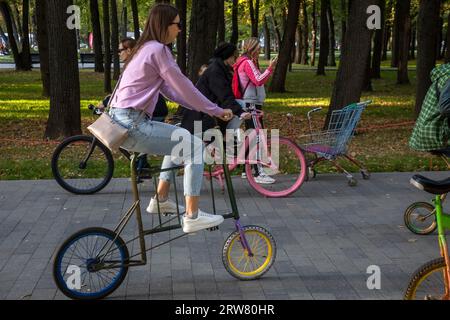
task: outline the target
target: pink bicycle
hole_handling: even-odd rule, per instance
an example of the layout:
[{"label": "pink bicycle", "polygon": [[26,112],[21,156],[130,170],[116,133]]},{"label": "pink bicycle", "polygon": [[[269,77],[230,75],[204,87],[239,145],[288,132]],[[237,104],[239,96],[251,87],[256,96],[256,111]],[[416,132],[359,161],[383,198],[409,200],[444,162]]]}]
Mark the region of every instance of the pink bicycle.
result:
[{"label": "pink bicycle", "polygon": [[[250,105],[247,111],[251,114],[255,129],[247,131],[238,146],[237,154],[235,154],[231,160],[227,159],[229,170],[232,171],[242,164],[245,166],[245,172],[246,178],[251,186],[259,193],[264,196],[276,198],[281,197],[285,197],[297,191],[304,181],[307,173],[307,167],[305,157],[300,147],[294,142],[288,138],[275,136],[267,137],[266,132],[262,129],[261,120],[264,114],[253,105]],[[218,180],[223,192],[225,183],[224,176],[224,171],[221,165],[214,166],[210,171],[205,171],[203,175],[209,179],[213,178]],[[214,150],[211,155],[214,156]]]}]

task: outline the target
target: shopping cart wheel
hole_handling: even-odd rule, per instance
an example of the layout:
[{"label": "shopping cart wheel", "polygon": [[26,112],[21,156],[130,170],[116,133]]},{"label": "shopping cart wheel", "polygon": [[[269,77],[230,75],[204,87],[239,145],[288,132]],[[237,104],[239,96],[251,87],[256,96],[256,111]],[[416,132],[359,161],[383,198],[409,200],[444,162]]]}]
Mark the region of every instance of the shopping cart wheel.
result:
[{"label": "shopping cart wheel", "polygon": [[362,176],[364,180],[369,180],[370,178],[370,171],[369,173],[367,169],[363,169],[361,170],[360,171]]},{"label": "shopping cart wheel", "polygon": [[348,185],[352,187],[357,185],[357,180],[352,177],[353,178],[349,178],[348,181]]}]

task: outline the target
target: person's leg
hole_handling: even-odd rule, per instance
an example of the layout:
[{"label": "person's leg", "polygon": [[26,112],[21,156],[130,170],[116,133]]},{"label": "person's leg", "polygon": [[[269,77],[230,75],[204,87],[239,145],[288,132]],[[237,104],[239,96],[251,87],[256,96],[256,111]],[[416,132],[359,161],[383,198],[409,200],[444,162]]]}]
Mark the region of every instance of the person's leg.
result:
[{"label": "person's leg", "polygon": [[[200,139],[191,135],[187,130],[167,124],[142,119],[137,122],[140,112],[133,110],[118,110],[114,108],[111,113],[116,121],[125,127],[130,128],[128,137],[122,146],[128,150],[149,154],[162,155],[171,155],[175,147],[184,154],[181,157],[176,154],[171,159],[175,164],[185,162],[184,190],[188,210],[183,218],[183,231],[188,233],[216,226],[222,223],[224,219],[222,216],[210,215],[199,210],[198,205],[203,176],[203,145]],[[175,136],[184,139],[191,138],[190,142],[180,148],[180,142],[171,140]],[[162,181],[160,189],[161,193],[165,192],[166,182]],[[166,204],[170,201],[166,201],[165,207],[174,207]],[[177,212],[175,204],[175,211],[168,211],[173,213]],[[194,147],[189,148],[193,143]]]},{"label": "person's leg", "polygon": [[228,161],[233,159],[237,156],[236,152],[239,148],[236,150],[236,145],[237,147],[240,142],[240,134],[239,130],[243,121],[243,120],[238,117],[239,116],[234,116],[228,123],[226,129],[228,130],[233,130],[233,139],[230,141],[228,141],[229,138],[226,132],[225,140],[224,138],[225,147],[227,158]]},{"label": "person's leg", "polygon": [[[194,216],[198,210],[198,198],[200,195],[204,168],[202,156],[202,148],[203,144],[201,140],[191,135],[187,130],[171,125],[153,122],[152,139],[159,145],[152,148],[154,151],[146,153],[159,154],[171,154],[174,147],[178,145],[180,141],[172,141],[171,137],[174,130],[179,130],[177,136],[182,136],[186,139],[190,139],[191,143],[186,145],[181,158],[170,155],[165,155],[161,169],[167,169],[184,164],[184,192],[186,199],[187,208],[186,212],[188,216]],[[173,180],[173,170],[161,172],[157,192],[159,199],[163,202],[168,199],[170,185]],[[164,150],[155,151],[160,147]]]}]

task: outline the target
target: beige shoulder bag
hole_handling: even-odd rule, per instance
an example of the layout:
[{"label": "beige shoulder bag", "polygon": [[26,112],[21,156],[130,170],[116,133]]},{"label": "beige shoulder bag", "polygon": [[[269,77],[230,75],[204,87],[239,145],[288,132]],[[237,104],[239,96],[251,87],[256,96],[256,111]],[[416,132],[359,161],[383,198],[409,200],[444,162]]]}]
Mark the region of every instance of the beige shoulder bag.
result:
[{"label": "beige shoulder bag", "polygon": [[[126,128],[115,121],[112,118],[109,114],[110,105],[115,95],[116,91],[119,86],[121,78],[120,78],[102,115],[93,123],[87,128],[99,141],[111,150],[118,149],[128,137],[128,128]],[[144,112],[141,112],[140,119]]]}]

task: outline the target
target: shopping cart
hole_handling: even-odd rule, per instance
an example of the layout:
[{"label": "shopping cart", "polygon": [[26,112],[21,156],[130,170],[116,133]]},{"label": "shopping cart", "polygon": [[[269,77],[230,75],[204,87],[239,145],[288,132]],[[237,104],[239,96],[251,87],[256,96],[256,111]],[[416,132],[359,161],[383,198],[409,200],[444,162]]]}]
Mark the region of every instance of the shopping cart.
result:
[{"label": "shopping cart", "polygon": [[359,168],[363,178],[370,179],[370,174],[364,166],[356,160],[347,154],[348,145],[353,135],[362,113],[366,106],[372,102],[371,100],[349,105],[340,110],[332,111],[329,123],[327,130],[318,132],[313,132],[311,121],[311,114],[321,110],[323,108],[316,108],[308,112],[307,116],[308,118],[310,133],[307,137],[309,142],[302,144],[302,149],[307,153],[312,153],[314,156],[312,160],[310,159],[308,165],[308,177],[313,179],[316,175],[316,171],[314,168],[317,164],[323,161],[330,161],[340,172],[344,173],[350,186],[355,186],[357,183],[352,174],[347,171],[340,165],[336,161],[338,157],[344,157],[354,164]]}]

